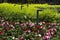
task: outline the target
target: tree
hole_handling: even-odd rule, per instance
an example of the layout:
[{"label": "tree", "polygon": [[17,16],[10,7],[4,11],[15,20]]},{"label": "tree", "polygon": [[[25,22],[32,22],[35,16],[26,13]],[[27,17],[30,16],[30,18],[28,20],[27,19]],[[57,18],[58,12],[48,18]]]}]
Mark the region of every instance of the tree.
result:
[{"label": "tree", "polygon": [[7,0],[4,0],[4,2],[7,2]]}]

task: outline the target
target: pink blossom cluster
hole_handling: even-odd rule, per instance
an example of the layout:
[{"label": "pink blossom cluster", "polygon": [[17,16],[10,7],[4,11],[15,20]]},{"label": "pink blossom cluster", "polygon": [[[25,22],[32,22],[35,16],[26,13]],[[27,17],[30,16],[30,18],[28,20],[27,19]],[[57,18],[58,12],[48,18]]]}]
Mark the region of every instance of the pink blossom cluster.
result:
[{"label": "pink blossom cluster", "polygon": [[57,32],[57,29],[55,27],[51,27],[53,28],[48,29],[44,36],[43,36],[42,40],[50,40],[51,38],[52,37],[56,35],[55,32]]}]

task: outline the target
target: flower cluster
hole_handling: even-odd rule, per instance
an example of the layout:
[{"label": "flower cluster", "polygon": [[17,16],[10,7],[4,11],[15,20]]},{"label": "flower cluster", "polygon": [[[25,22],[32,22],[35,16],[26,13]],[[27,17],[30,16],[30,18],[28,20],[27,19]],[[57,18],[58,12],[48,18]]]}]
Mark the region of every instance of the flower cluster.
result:
[{"label": "flower cluster", "polygon": [[43,40],[50,40],[52,38],[50,37],[56,36],[57,29],[53,27],[49,29],[48,29],[44,36],[43,35]]},{"label": "flower cluster", "polygon": [[[46,22],[39,22],[38,25],[37,25],[31,21],[28,22],[13,21],[13,22],[10,22],[9,19],[3,20],[3,18],[2,17],[0,18],[0,37],[2,37],[2,40],[6,40],[9,39],[11,40],[14,39],[14,40],[40,40],[41,38],[42,40],[50,40],[51,38],[56,36],[56,33],[57,33],[57,28],[56,27],[58,25],[59,26],[59,24],[56,24],[56,23],[46,23]],[[10,39],[11,36],[11,39]],[[3,36],[3,37],[2,37]]]}]

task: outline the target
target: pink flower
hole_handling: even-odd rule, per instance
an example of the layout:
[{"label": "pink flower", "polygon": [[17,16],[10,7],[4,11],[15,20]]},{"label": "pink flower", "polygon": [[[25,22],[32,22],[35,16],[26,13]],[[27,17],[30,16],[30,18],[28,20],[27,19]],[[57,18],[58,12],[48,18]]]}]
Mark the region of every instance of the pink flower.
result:
[{"label": "pink flower", "polygon": [[29,34],[31,31],[30,29],[27,30]]},{"label": "pink flower", "polygon": [[43,36],[42,40],[46,40],[47,39],[46,36]]},{"label": "pink flower", "polygon": [[42,24],[45,24],[45,22],[42,22]]},{"label": "pink flower", "polygon": [[53,27],[53,28],[48,29],[51,31],[57,31],[57,29]]},{"label": "pink flower", "polygon": [[6,24],[9,25],[9,23],[10,22],[6,21]]},{"label": "pink flower", "polygon": [[49,36],[52,34],[49,32],[47,32],[46,35]]},{"label": "pink flower", "polygon": [[50,36],[46,36],[47,39],[50,39]]},{"label": "pink flower", "polygon": [[30,22],[29,25],[30,27],[34,26],[34,23]]},{"label": "pink flower", "polygon": [[9,25],[14,29],[15,27],[13,25]]},{"label": "pink flower", "polygon": [[24,25],[22,26],[26,27],[26,22],[24,22],[20,25]]},{"label": "pink flower", "polygon": [[55,25],[60,26],[59,22],[58,24]]},{"label": "pink flower", "polygon": [[24,37],[22,36],[21,35],[20,40],[24,40]]},{"label": "pink flower", "polygon": [[47,40],[48,38],[48,40],[52,37],[50,36],[44,35],[42,39],[45,40]]},{"label": "pink flower", "polygon": [[52,29],[55,31],[57,31],[57,29],[55,28]]},{"label": "pink flower", "polygon": [[5,22],[4,22],[0,25],[4,26],[5,24]]}]

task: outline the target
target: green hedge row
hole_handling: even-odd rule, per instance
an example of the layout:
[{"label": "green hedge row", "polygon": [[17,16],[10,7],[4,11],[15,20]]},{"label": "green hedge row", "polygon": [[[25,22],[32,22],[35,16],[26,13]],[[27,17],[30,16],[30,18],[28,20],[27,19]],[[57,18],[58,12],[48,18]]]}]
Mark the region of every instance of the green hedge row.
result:
[{"label": "green hedge row", "polygon": [[[14,19],[18,20],[22,20],[25,21],[25,19],[23,18],[26,18],[26,20],[31,19],[29,20],[36,21],[36,12],[38,8],[44,8],[44,10],[40,12],[39,11],[39,15],[40,21],[46,21],[53,22],[55,20],[58,22],[60,22],[60,14],[59,14],[57,9],[60,8],[60,5],[54,5],[42,4],[28,4],[28,6],[25,4],[23,4],[23,7],[21,11],[21,5],[17,4],[13,4],[5,3],[1,3],[0,6],[0,16],[4,16],[6,20],[6,18],[7,18],[11,20],[11,19],[14,20]],[[24,19],[24,20],[23,20],[23,19]]]}]

